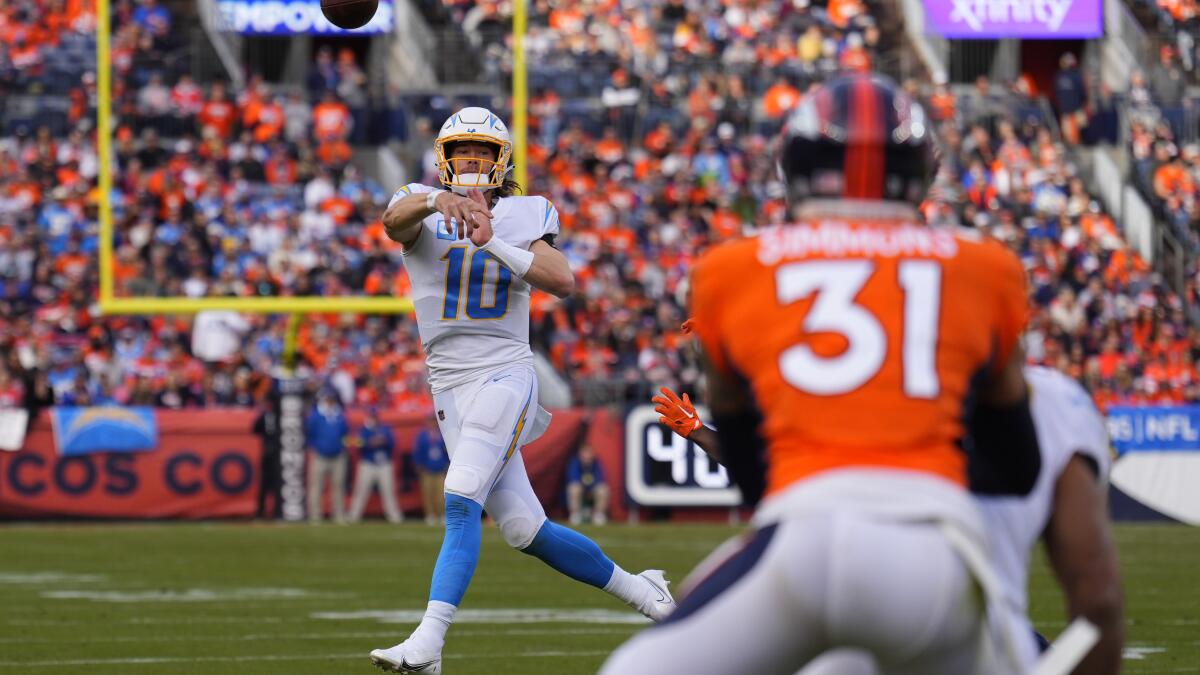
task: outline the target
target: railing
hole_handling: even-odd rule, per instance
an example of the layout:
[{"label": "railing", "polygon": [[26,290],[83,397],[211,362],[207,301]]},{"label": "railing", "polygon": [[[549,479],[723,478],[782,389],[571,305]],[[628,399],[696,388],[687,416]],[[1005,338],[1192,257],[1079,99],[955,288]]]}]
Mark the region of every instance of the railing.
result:
[{"label": "railing", "polygon": [[902,0],[902,6],[906,32],[919,56],[924,61],[929,72],[935,82],[948,82],[949,44],[947,40],[939,36],[927,33],[925,29],[925,10],[922,0]]},{"label": "railing", "polygon": [[1157,223],[1152,210],[1133,185],[1124,186],[1122,211],[1124,224],[1124,235],[1130,245],[1144,258],[1149,262],[1153,262],[1155,258],[1155,232],[1163,233],[1167,228],[1161,223]]},{"label": "railing", "polygon": [[1146,64],[1153,63],[1153,46],[1150,38],[1140,23],[1123,0],[1105,0],[1105,9],[1106,39],[1119,41],[1125,48],[1136,63]]},{"label": "railing", "polygon": [[1158,256],[1163,277],[1176,293],[1182,294],[1186,287],[1186,281],[1188,276],[1194,269],[1196,262],[1196,252],[1192,251],[1184,244],[1178,240],[1168,227],[1160,223],[1155,229],[1158,235],[1157,244]]},{"label": "railing", "polygon": [[235,90],[240,91],[244,88],[244,76],[236,54],[240,51],[242,37],[236,34],[225,30],[221,24],[221,15],[214,0],[200,0],[196,8],[200,19],[200,24],[211,46],[223,68],[226,76],[232,84]]}]

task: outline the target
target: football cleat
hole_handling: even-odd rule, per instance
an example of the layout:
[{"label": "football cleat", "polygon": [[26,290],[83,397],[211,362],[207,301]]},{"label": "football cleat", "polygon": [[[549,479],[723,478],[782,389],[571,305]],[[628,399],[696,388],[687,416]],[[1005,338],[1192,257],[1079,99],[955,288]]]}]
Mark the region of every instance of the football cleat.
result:
[{"label": "football cleat", "polygon": [[434,652],[423,652],[412,645],[410,639],[402,643],[387,649],[378,649],[370,651],[370,659],[375,666],[386,672],[426,675],[442,675],[442,661],[440,653]]},{"label": "football cleat", "polygon": [[677,606],[668,588],[669,585],[662,570],[645,570],[637,576],[646,583],[646,591],[640,602],[636,601],[630,602],[629,605],[655,622],[660,622],[673,612]]}]

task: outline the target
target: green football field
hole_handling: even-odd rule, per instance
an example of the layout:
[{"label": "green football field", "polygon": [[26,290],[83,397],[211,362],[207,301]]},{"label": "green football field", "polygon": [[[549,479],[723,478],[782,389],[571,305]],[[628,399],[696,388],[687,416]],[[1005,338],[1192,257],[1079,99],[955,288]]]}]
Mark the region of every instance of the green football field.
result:
[{"label": "green football field", "polygon": [[[418,524],[334,526],[244,524],[56,525],[0,526],[0,675],[68,670],[93,674],[284,673],[290,675],[376,672],[365,658],[369,650],[403,640],[420,617],[441,531]],[[558,576],[538,561],[507,549],[494,528],[487,528],[480,568],[447,644],[445,670],[448,675],[571,674],[595,673],[609,651],[645,625],[637,615],[603,593]],[[1200,673],[1200,530],[1178,526],[1126,526],[1118,528],[1127,600],[1128,638],[1126,673]],[[707,553],[736,530],[728,527],[643,525],[586,529],[618,563],[631,571],[660,566],[678,581]],[[1040,560],[1033,574],[1032,609],[1039,628],[1052,635],[1063,628],[1060,597]]]}]

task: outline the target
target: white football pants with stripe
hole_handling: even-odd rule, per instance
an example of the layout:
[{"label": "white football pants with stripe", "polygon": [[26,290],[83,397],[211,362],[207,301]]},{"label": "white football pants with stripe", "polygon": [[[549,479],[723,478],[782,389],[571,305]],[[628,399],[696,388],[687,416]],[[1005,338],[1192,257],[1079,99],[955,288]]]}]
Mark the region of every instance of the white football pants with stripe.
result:
[{"label": "white football pants with stripe", "polygon": [[445,480],[445,491],[468,498],[482,505],[499,526],[506,542],[519,550],[528,546],[546,519],[546,515],[529,482],[520,451],[521,446],[541,435],[548,423],[548,415],[539,409],[537,380],[531,364],[515,364],[479,379],[436,394],[433,398],[439,424],[451,462]]},{"label": "white football pants with stripe", "polygon": [[698,570],[705,578],[693,583],[674,614],[661,624],[646,630],[618,649],[600,672],[605,675],[792,675],[827,650],[850,645],[873,655],[884,673],[910,675],[959,675],[1004,673],[989,662],[982,596],[966,564],[934,523],[884,521],[859,514],[816,514],[763,527],[718,550]]}]

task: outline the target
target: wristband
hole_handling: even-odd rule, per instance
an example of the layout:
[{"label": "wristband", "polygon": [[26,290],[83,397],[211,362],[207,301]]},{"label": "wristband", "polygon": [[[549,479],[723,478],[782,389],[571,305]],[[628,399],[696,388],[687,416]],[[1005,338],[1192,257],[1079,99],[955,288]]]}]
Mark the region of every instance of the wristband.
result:
[{"label": "wristband", "polygon": [[532,266],[535,256],[533,252],[519,248],[508,243],[493,235],[491,239],[478,249],[490,254],[506,267],[519,276],[523,278]]},{"label": "wristband", "polygon": [[445,190],[434,190],[426,194],[427,196],[425,202],[426,208],[431,211],[437,211],[435,203],[437,196],[445,192]]}]

